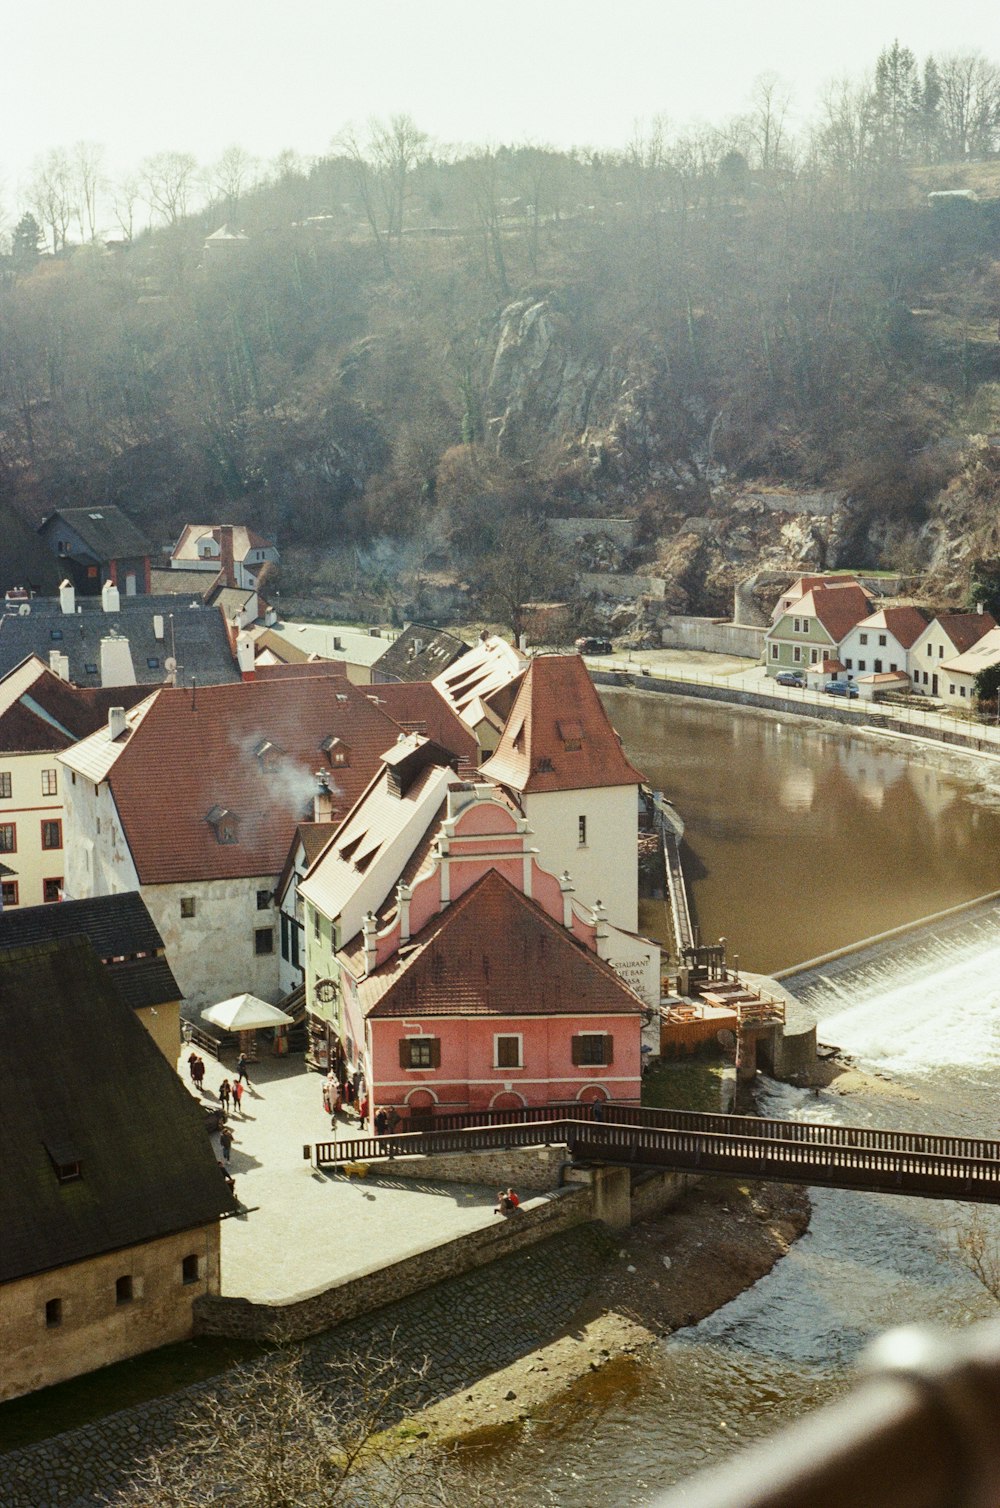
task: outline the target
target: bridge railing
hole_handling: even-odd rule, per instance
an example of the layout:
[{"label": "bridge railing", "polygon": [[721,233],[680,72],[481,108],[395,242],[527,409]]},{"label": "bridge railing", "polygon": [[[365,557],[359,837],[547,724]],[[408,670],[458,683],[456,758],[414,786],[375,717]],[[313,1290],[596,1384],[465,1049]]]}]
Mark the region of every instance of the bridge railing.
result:
[{"label": "bridge railing", "polygon": [[[663,1129],[727,1133],[735,1136],[814,1145],[841,1145],[866,1150],[893,1152],[922,1151],[936,1156],[1000,1160],[1000,1141],[996,1140],[909,1132],[875,1127],[837,1125],[759,1117],[643,1107],[608,1100],[598,1107],[603,1122]],[[429,1128],[433,1133],[489,1127],[536,1124],[565,1118],[598,1123],[592,1108],[575,1101],[533,1107],[436,1115]]]},{"label": "bridge railing", "polygon": [[847,1141],[767,1138],[717,1128],[707,1130],[602,1122],[566,1116],[546,1121],[346,1139],[315,1144],[312,1161],[318,1167],[364,1164],[409,1155],[430,1155],[525,1147],[540,1144],[566,1144],[574,1159],[614,1162],[696,1172],[733,1173],[765,1179],[927,1194],[931,1197],[979,1197],[993,1201],[1000,1190],[1000,1159],[930,1151],[915,1139],[908,1148],[863,1147]]}]

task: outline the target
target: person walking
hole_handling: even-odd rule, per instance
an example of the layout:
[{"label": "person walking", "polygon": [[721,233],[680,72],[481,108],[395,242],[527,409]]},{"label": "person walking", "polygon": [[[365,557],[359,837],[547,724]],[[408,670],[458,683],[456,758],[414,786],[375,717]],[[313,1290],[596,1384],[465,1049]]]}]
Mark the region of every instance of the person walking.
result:
[{"label": "person walking", "polygon": [[223,1161],[219,1159],[218,1164],[221,1174],[227,1185],[231,1194],[235,1197],[235,1181],[233,1176],[229,1169]]},{"label": "person walking", "polygon": [[237,1067],[238,1071],[237,1076],[238,1080],[244,1081],[249,1088],[250,1083],[248,1075],[248,1061],[246,1055],[241,1052],[238,1059]]},{"label": "person walking", "polygon": [[219,1087],[219,1096],[220,1104],[224,1112],[228,1114],[231,1098],[231,1086],[228,1078],[224,1078]]},{"label": "person walking", "polygon": [[202,1058],[198,1055],[192,1067],[192,1075],[195,1086],[200,1093],[202,1092],[205,1070],[205,1065]]},{"label": "person walking", "polygon": [[375,1113],[374,1122],[374,1127],[376,1135],[381,1136],[385,1134],[388,1128],[388,1118],[386,1112],[383,1108],[378,1108]]},{"label": "person walking", "polygon": [[196,1082],[196,1065],[199,1060],[196,1051],[192,1050],[188,1057],[188,1071],[193,1084]]},{"label": "person walking", "polygon": [[239,1110],[241,1117],[243,1117],[242,1104],[242,1099],[244,1092],[244,1087],[241,1081],[237,1078],[232,1084],[231,1088],[234,1110]]},{"label": "person walking", "polygon": [[234,1136],[232,1129],[227,1125],[223,1125],[219,1132],[219,1139],[224,1161],[228,1164],[230,1160],[230,1154]]}]

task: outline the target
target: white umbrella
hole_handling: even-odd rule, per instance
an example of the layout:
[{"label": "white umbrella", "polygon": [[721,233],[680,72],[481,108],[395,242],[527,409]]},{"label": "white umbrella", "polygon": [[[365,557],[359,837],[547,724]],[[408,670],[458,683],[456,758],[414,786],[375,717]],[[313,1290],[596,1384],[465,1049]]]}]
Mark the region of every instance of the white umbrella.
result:
[{"label": "white umbrella", "polygon": [[227,1031],[236,1032],[245,1032],[267,1027],[293,1024],[293,1018],[278,1008],[251,994],[243,993],[207,1008],[201,1012],[202,1018]]}]

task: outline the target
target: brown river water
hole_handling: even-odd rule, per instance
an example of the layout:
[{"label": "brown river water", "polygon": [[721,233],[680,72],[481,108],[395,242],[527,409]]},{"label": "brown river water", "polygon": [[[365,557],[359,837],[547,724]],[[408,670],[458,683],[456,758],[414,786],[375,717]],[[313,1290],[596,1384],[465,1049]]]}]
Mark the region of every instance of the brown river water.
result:
[{"label": "brown river water", "polygon": [[[967,779],[938,771],[916,746],[884,747],[857,735],[727,707],[614,689],[604,699],[633,761],[677,806],[686,823],[685,864],[704,941],[724,935],[743,966],[762,973],[787,967],[1000,888],[1000,812],[969,762]],[[957,1326],[992,1312],[990,1302],[954,1257],[954,1231],[964,1212],[951,1203],[814,1189],[811,1228],[767,1277],[724,1309],[664,1342],[650,1370],[614,1364],[504,1442],[503,1458],[513,1465],[511,1502],[583,1508],[642,1504],[687,1476],[841,1393],[865,1342],[885,1327],[916,1320]],[[802,992],[821,1022],[821,1035],[912,1092],[909,1100],[806,1092],[762,1081],[757,1098],[764,1114],[995,1136],[1000,1086],[1000,910],[918,932],[894,956],[862,955],[838,973],[818,969]]]}]

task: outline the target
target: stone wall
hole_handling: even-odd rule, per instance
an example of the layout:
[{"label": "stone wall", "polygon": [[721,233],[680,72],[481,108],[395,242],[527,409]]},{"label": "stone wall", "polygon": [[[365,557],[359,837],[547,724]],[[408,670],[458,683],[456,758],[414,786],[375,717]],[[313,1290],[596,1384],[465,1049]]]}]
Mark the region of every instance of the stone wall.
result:
[{"label": "stone wall", "polygon": [[586,593],[596,593],[619,602],[632,601],[640,597],[663,599],[666,593],[666,583],[665,578],[640,575],[606,572],[581,572],[578,578],[583,589]]},{"label": "stone wall", "polygon": [[285,1305],[258,1305],[244,1299],[205,1295],[195,1305],[195,1327],[198,1334],[257,1340],[272,1338],[277,1328],[288,1340],[298,1340],[336,1326],[379,1307],[528,1247],[592,1218],[591,1189],[567,1189],[530,1205],[510,1220],[498,1216],[495,1224],[419,1253],[389,1267],[375,1267],[357,1277]]},{"label": "stone wall", "polygon": [[764,645],[765,628],[701,617],[673,616],[660,628],[663,647],[690,649],[745,657],[759,661]]},{"label": "stone wall", "polygon": [[497,1188],[512,1186],[519,1192],[548,1192],[558,1187],[560,1170],[568,1161],[569,1154],[566,1146],[539,1146],[541,1147],[477,1152],[468,1154],[452,1153],[433,1156],[411,1156],[392,1159],[392,1176],[419,1181],[450,1182],[491,1186]]},{"label": "stone wall", "polygon": [[610,538],[621,548],[630,549],[635,545],[636,519],[624,517],[583,518],[553,518],[548,521],[549,530],[561,544],[572,546],[578,539],[596,536]]},{"label": "stone wall", "polygon": [[631,1192],[631,1220],[633,1224],[655,1217],[677,1203],[688,1189],[699,1184],[700,1180],[696,1175],[664,1171],[653,1171],[637,1175],[634,1179]]},{"label": "stone wall", "polygon": [[[219,1225],[215,1223],[39,1274],[5,1285],[3,1301],[4,1362],[0,1380],[0,1399],[10,1399],[191,1336],[193,1332],[192,1310],[219,1284]],[[190,1256],[198,1257],[199,1279],[187,1284],[183,1277],[183,1261]],[[46,1305],[55,1299],[61,1303],[59,1323],[47,1324]],[[120,1301],[115,1287],[119,1279],[129,1279],[132,1297]]]}]

